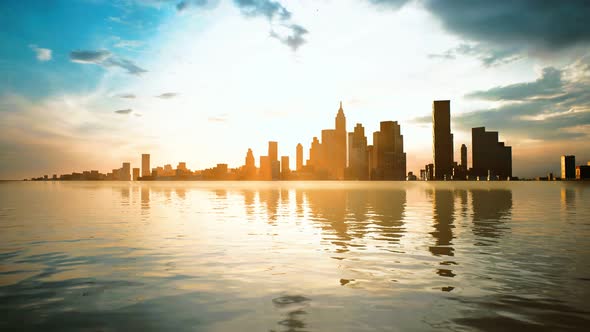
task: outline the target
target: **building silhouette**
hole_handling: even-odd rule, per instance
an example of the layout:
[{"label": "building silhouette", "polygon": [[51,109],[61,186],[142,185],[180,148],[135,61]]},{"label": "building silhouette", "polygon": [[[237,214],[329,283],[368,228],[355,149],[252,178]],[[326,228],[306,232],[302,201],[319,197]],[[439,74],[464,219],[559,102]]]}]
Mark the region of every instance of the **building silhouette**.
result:
[{"label": "building silhouette", "polygon": [[472,163],[473,167],[471,171],[471,175],[480,177],[488,177],[488,179],[498,177],[501,179],[506,179],[512,177],[512,160],[511,147],[505,146],[504,142],[499,142],[498,137],[498,132],[487,132],[483,126],[476,128],[472,128]]},{"label": "building silhouette", "polygon": [[298,143],[296,147],[296,171],[301,171],[303,167],[303,147],[301,143]]},{"label": "building silhouette", "polygon": [[464,172],[465,172],[468,170],[467,153],[467,148],[465,144],[463,144],[462,143],[460,152],[461,158],[461,167]]},{"label": "building silhouette", "polygon": [[122,164],[122,168],[120,169],[119,178],[121,180],[126,181],[130,181],[131,179],[131,169],[130,164],[129,162],[125,162]]},{"label": "building silhouette", "polygon": [[571,180],[576,178],[576,173],[575,156],[571,155],[562,155],[561,158],[561,179],[564,180]]},{"label": "building silhouette", "polygon": [[576,166],[575,173],[576,171],[576,180],[589,180],[590,178],[590,162],[589,165],[582,165]]},{"label": "building silhouette", "polygon": [[260,160],[259,179],[262,180],[270,180],[272,179],[270,158],[267,156],[260,156]]},{"label": "building silhouette", "polygon": [[285,180],[286,178],[287,180],[290,174],[290,170],[289,157],[287,156],[281,156],[281,162],[280,160],[281,170],[281,179]]},{"label": "building silhouette", "polygon": [[367,139],[365,135],[364,127],[359,122],[355,127],[353,132],[349,134],[349,162],[350,178],[356,180],[367,180],[369,175],[368,155],[367,148]]},{"label": "building silhouette", "polygon": [[150,154],[142,154],[142,177],[145,176],[149,176],[151,175],[150,162]]},{"label": "building silhouette", "polygon": [[256,178],[256,172],[255,159],[252,150],[249,148],[246,155],[245,159],[244,172],[243,177],[248,180],[252,180]]},{"label": "building silhouette", "polygon": [[139,177],[140,173],[140,168],[133,168],[133,175],[132,179],[133,181],[137,181]]},{"label": "building silhouette", "polygon": [[433,148],[434,170],[434,179],[441,180],[450,179],[452,174],[453,160],[453,134],[451,133],[450,120],[450,101],[448,100],[433,101],[433,110],[432,114],[433,124]]},{"label": "building silhouette", "polygon": [[403,151],[403,135],[401,135],[400,125],[395,121],[382,121],[380,124],[380,131],[374,133],[373,156],[373,168],[371,171],[371,179],[378,180],[405,180],[406,176],[406,155]]},{"label": "building silhouette", "polygon": [[270,159],[271,163],[273,161],[278,161],[278,142],[274,141],[269,141],[268,144],[268,155]]}]

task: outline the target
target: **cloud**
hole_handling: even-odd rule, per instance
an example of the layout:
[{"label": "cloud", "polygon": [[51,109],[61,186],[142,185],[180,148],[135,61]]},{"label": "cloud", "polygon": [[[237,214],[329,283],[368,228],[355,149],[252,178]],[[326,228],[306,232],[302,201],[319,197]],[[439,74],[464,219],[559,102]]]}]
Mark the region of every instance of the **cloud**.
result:
[{"label": "cloud", "polygon": [[[472,55],[479,59],[487,66],[509,62],[525,54],[535,55],[545,53],[556,53],[573,47],[590,45],[590,24],[587,24],[587,14],[590,10],[590,2],[585,0],[555,1],[522,0],[514,1],[466,0],[423,0],[418,2],[440,21],[446,30],[475,45],[473,50],[452,49],[433,57],[452,59],[458,54]],[[366,0],[374,4],[398,9],[409,1],[397,0]]]},{"label": "cloud", "polygon": [[243,15],[253,17],[262,16],[266,17],[270,21],[276,18],[282,21],[289,20],[291,17],[291,12],[289,11],[279,3],[275,1],[269,0],[232,0],[238,8],[239,8]]},{"label": "cloud", "polygon": [[286,25],[287,33],[281,33],[271,29],[270,36],[277,39],[282,43],[290,47],[294,52],[302,45],[307,41],[302,37],[309,32],[306,29],[296,24],[292,24],[290,25]]},{"label": "cloud", "polygon": [[131,49],[137,48],[143,46],[144,44],[144,42],[136,40],[127,40],[119,39],[117,43],[114,44],[114,47],[120,48]]},{"label": "cloud", "polygon": [[[535,81],[495,87],[484,91],[476,91],[468,94],[468,98],[474,98],[502,102],[499,106],[467,113],[460,114],[454,117],[453,121],[459,128],[467,130],[473,127],[485,126],[497,129],[514,137],[529,138],[540,140],[559,139],[590,138],[590,79],[590,57],[586,56],[569,66],[559,69],[548,67],[543,70],[541,76]],[[425,120],[419,117],[418,122]]]},{"label": "cloud", "polygon": [[177,3],[176,8],[179,11],[183,11],[190,7],[197,7],[201,8],[216,3],[216,1],[202,0],[184,0]]},{"label": "cloud", "polygon": [[117,114],[126,115],[131,113],[134,111],[131,109],[121,109],[123,110],[119,110],[113,111]]},{"label": "cloud", "polygon": [[137,95],[129,93],[124,93],[126,94],[118,94],[117,97],[125,99],[135,99]]},{"label": "cloud", "polygon": [[178,96],[178,93],[170,92],[166,92],[168,93],[163,93],[155,97],[165,99],[170,99],[175,97]]},{"label": "cloud", "polygon": [[503,64],[515,61],[522,57],[517,53],[517,49],[496,49],[485,46],[481,44],[467,43],[462,43],[457,46],[440,53],[436,53],[428,54],[428,57],[434,59],[454,60],[459,56],[470,56],[478,59],[487,67]]},{"label": "cloud", "polygon": [[116,56],[109,51],[105,50],[83,50],[81,51],[72,51],[70,54],[70,61],[83,64],[95,64],[106,68],[113,67],[118,67],[126,70],[128,74],[139,75],[148,71],[138,66],[130,60],[119,57]]},{"label": "cloud", "polygon": [[553,95],[563,93],[564,88],[562,78],[562,70],[551,67],[543,68],[542,76],[534,82],[519,83],[506,86],[495,87],[485,91],[475,91],[466,95],[466,97],[471,98],[498,101],[505,100],[516,101]]},{"label": "cloud", "polygon": [[301,46],[306,43],[304,36],[309,33],[307,29],[291,21],[292,13],[278,2],[270,0],[233,0],[233,3],[239,8],[241,13],[247,17],[265,17],[271,25],[270,36],[278,40],[295,51]]},{"label": "cloud", "polygon": [[44,61],[48,61],[52,59],[52,50],[47,48],[41,48],[36,45],[32,44],[28,46],[36,53],[36,56],[37,60],[44,62]]}]

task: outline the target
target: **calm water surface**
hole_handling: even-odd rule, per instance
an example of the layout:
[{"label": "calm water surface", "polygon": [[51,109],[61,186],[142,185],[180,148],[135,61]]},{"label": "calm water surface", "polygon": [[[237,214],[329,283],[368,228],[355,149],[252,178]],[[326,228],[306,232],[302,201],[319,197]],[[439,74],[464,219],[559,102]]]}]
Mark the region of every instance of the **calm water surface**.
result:
[{"label": "calm water surface", "polygon": [[86,330],[91,331],[141,330],[198,331],[499,331],[504,330],[537,331],[589,330],[590,321],[590,184],[553,182],[457,183],[344,183],[332,182],[298,183],[179,183],[39,183],[0,182],[0,329],[50,331]]}]

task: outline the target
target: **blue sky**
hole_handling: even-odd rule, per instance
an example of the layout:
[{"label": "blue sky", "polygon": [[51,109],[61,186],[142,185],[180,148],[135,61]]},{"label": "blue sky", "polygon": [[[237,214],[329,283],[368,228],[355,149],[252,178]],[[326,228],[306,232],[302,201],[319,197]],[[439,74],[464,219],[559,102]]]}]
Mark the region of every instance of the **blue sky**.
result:
[{"label": "blue sky", "polygon": [[584,23],[590,7],[587,1],[549,2],[522,0],[513,2],[405,0],[117,0],[27,1],[0,1],[0,178],[19,178],[92,169],[107,171],[127,160],[138,166],[140,153],[151,153],[155,165],[184,161],[193,169],[207,168],[221,161],[236,167],[242,164],[247,148],[253,148],[256,157],[266,153],[267,140],[279,140],[279,154],[294,156],[296,143],[304,144],[306,155],[313,136],[319,136],[321,129],[332,127],[339,102],[343,101],[349,131],[358,122],[364,125],[369,138],[383,120],[400,121],[408,159],[408,170],[416,172],[431,159],[431,104],[434,99],[451,99],[456,155],[462,142],[470,146],[470,127],[483,126],[500,132],[500,138],[513,147],[514,173],[518,176],[531,176],[558,171],[560,154],[577,154],[579,165],[589,159],[590,107],[590,25]]}]

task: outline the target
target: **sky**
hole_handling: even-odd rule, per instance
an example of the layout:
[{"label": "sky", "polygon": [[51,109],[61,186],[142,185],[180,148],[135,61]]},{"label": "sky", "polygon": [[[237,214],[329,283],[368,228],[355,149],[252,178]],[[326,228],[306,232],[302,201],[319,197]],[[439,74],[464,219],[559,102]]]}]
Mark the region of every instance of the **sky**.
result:
[{"label": "sky", "polygon": [[341,100],[350,132],[356,123],[363,123],[370,144],[380,121],[394,120],[401,124],[408,171],[417,171],[432,160],[432,100],[450,100],[455,161],[462,143],[471,151],[471,128],[483,126],[499,133],[500,139],[512,147],[514,176],[532,177],[559,172],[561,154],[576,154],[576,165],[590,161],[590,26],[587,22],[590,1],[377,0],[26,0],[0,1],[0,179],[16,179],[94,169],[105,173],[127,161],[139,168],[142,153],[151,153],[152,167],[185,162],[190,169],[204,169],[224,162],[235,168],[243,164],[248,148],[252,148],[256,159],[267,153],[267,141],[279,141],[279,155],[290,155],[293,166],[297,142],[303,144],[306,160],[313,136],[321,137],[321,130],[332,127]]}]

